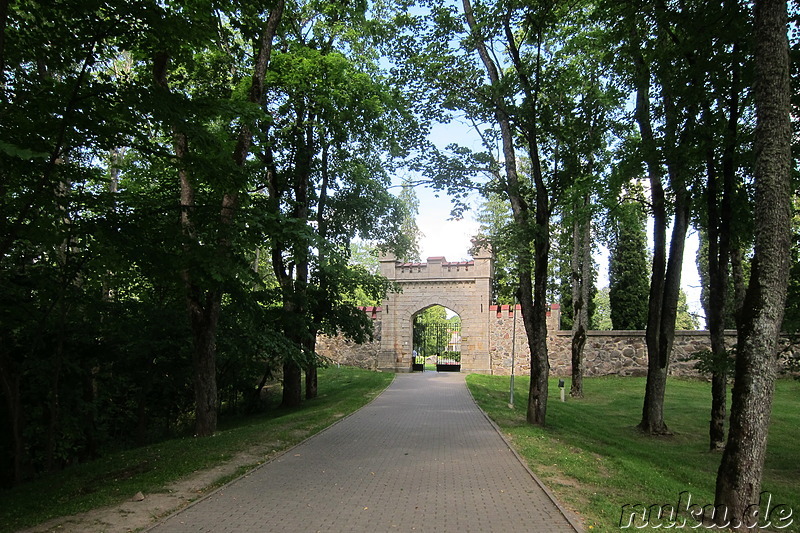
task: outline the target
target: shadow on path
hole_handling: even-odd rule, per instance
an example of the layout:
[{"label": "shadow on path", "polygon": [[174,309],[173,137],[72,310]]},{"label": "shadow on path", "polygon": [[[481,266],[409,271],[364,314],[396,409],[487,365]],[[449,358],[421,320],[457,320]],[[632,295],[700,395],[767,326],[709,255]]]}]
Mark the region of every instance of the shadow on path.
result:
[{"label": "shadow on path", "polygon": [[466,532],[573,532],[577,531],[525,467],[471,398],[461,373],[398,374],[392,384],[370,404],[299,445],[150,529],[155,532],[370,532],[393,531]]}]

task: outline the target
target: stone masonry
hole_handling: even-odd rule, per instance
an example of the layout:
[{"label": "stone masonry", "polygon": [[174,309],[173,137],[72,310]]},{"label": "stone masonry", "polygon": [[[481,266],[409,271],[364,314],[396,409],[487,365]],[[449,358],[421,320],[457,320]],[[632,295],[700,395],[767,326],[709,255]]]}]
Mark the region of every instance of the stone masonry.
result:
[{"label": "stone masonry", "polygon": [[[612,375],[645,376],[647,371],[647,352],[644,331],[610,330],[587,332],[587,340],[584,350],[584,376]],[[516,324],[515,353],[515,373],[524,375],[530,373],[530,354],[520,313],[514,325],[514,312],[506,305],[497,311],[492,330],[491,343],[492,374],[507,375],[511,372],[513,330]],[[686,331],[678,330],[675,337],[669,371],[672,376],[697,376],[693,361],[686,361],[695,353],[710,349],[709,331]],[[554,304],[551,318],[548,322],[548,354],[552,375],[562,377],[571,376],[571,331],[559,329],[558,305]],[[727,330],[725,343],[732,348],[736,342],[736,330]]]},{"label": "stone masonry", "polygon": [[[647,369],[647,356],[644,331],[589,331],[584,351],[584,376],[616,375],[631,376],[645,376]],[[461,367],[465,371],[487,373],[497,375],[507,375],[511,373],[512,358],[515,363],[515,375],[527,375],[530,371],[530,354],[519,308],[516,322],[510,306],[489,306],[488,371],[478,368]],[[379,357],[382,347],[382,308],[378,307],[361,308],[372,318],[375,330],[374,340],[361,345],[357,345],[340,337],[319,337],[317,351],[337,363],[375,370],[379,369]],[[669,372],[673,376],[698,377],[694,362],[686,360],[697,352],[710,349],[709,331],[686,331],[678,330],[675,338]],[[554,303],[548,316],[548,355],[552,376],[567,377],[571,375],[571,331],[559,329],[560,308]],[[800,353],[800,339],[786,337],[782,338],[783,358]],[[725,331],[727,345],[732,348],[736,342],[736,330]],[[407,371],[403,369],[383,368],[390,371]],[[512,340],[516,344],[512,357]]]},{"label": "stone masonry", "polygon": [[[461,343],[462,371],[501,375],[511,374],[513,358],[515,374],[523,375],[530,372],[530,354],[519,307],[490,305],[491,281],[493,273],[492,256],[490,250],[478,250],[471,261],[449,262],[443,257],[431,257],[424,263],[403,263],[390,256],[381,259],[381,274],[399,286],[400,292],[388,294],[381,307],[362,308],[373,320],[375,340],[358,346],[340,337],[319,337],[317,344],[317,352],[337,363],[384,371],[407,372],[411,370],[412,332],[414,315],[436,304],[452,309],[462,320]],[[612,375],[646,376],[647,355],[644,331],[589,331],[584,351],[584,376]],[[552,375],[565,377],[571,375],[571,331],[560,330],[560,307],[554,303],[548,315],[548,355]],[[697,376],[693,362],[684,360],[698,352],[710,349],[710,340],[708,331],[677,331],[670,364],[670,375]],[[784,338],[784,357],[800,351],[798,339]],[[726,331],[727,346],[733,347],[736,342],[736,331]]]},{"label": "stone masonry", "polygon": [[381,274],[398,285],[400,292],[390,293],[383,302],[380,349],[377,358],[377,369],[385,371],[406,372],[411,370],[412,335],[414,315],[436,304],[449,308],[461,317],[461,348],[462,370],[483,373],[491,373],[489,334],[491,314],[490,309],[491,280],[493,275],[493,263],[491,250],[481,249],[476,251],[473,261],[449,262],[443,257],[431,257],[424,263],[401,263],[391,256],[381,258]]}]

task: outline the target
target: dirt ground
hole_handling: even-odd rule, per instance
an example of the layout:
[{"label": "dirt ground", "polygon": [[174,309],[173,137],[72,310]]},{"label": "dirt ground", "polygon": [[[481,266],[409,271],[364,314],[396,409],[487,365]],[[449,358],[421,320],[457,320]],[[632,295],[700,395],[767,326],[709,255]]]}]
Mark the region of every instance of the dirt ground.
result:
[{"label": "dirt ground", "polygon": [[271,458],[263,454],[263,446],[235,456],[229,461],[213,469],[198,472],[171,485],[164,492],[151,494],[131,494],[129,500],[117,505],[93,510],[85,513],[58,518],[21,531],[21,533],[44,533],[48,532],[71,533],[124,533],[140,531],[153,525],[160,519],[188,505],[211,490],[223,478],[236,474],[240,468],[255,466]]}]

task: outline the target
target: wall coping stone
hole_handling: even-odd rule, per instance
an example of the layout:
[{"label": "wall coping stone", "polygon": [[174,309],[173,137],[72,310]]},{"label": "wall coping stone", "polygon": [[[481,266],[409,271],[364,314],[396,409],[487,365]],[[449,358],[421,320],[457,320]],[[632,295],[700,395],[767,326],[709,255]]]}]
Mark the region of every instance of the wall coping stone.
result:
[{"label": "wall coping stone", "polygon": [[[640,336],[644,338],[646,330],[589,330],[585,332],[588,337],[613,336],[626,337]],[[675,330],[675,336],[693,336],[706,337],[710,335],[709,330]],[[557,330],[552,332],[555,336],[572,336],[572,330]],[[737,330],[724,330],[724,336],[737,336]]]}]

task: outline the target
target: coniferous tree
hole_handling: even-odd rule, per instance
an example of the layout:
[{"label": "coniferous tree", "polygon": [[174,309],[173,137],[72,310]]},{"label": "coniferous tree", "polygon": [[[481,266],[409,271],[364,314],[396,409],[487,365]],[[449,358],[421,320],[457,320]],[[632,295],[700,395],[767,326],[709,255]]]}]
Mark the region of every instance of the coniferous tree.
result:
[{"label": "coniferous tree", "polygon": [[591,319],[590,324],[591,329],[596,330],[611,330],[613,327],[610,316],[610,300],[609,295],[610,289],[606,287],[597,291],[594,296],[594,312]]},{"label": "coniferous tree", "polygon": [[643,197],[641,187],[632,187],[630,198],[625,199],[611,215],[613,231],[609,268],[611,319],[614,330],[643,330],[647,323],[647,299],[649,288],[649,268],[647,258],[646,214],[643,208]]},{"label": "coniferous tree", "polygon": [[423,235],[416,222],[416,218],[419,213],[419,200],[410,180],[404,179],[401,185],[401,191],[399,197],[401,212],[400,232],[407,241],[408,248],[404,256],[399,258],[402,262],[421,262],[419,242]]}]

